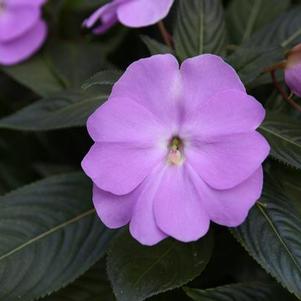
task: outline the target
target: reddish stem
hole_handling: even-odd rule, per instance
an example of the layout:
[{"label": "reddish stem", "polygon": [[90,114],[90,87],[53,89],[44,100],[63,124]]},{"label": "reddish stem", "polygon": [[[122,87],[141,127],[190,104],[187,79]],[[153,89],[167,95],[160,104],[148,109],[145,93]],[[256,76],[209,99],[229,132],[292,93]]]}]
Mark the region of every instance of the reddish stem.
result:
[{"label": "reddish stem", "polygon": [[300,112],[301,112],[301,106],[298,105],[294,100],[289,97],[283,88],[277,80],[275,72],[275,70],[272,70],[270,71],[271,75],[274,85],[279,92],[286,101],[297,110]]},{"label": "reddish stem", "polygon": [[284,60],[271,66],[264,69],[264,72],[270,72],[274,71],[278,69],[285,69],[287,62],[288,61]]},{"label": "reddish stem", "polygon": [[162,36],[164,42],[168,47],[173,48],[173,40],[171,35],[167,30],[163,22],[164,21],[159,21],[157,24],[160,32]]}]

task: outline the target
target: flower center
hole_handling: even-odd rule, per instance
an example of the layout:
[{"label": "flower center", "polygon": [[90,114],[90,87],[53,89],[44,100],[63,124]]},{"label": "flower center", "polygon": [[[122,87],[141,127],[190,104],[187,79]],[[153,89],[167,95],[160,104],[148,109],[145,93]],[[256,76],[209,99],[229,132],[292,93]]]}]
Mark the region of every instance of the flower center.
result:
[{"label": "flower center", "polygon": [[168,163],[175,165],[179,165],[183,163],[184,159],[183,154],[183,144],[182,140],[179,137],[175,136],[177,137],[173,137],[170,142],[168,148],[169,150],[167,158]]}]

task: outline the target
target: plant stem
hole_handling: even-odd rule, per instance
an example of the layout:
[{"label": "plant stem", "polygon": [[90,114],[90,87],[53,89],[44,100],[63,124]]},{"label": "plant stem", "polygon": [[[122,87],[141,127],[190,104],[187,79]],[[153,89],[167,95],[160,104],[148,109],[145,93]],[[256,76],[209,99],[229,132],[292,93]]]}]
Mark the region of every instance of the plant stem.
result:
[{"label": "plant stem", "polygon": [[173,42],[172,37],[168,31],[167,30],[163,22],[164,21],[159,21],[157,24],[160,32],[164,41],[164,42],[169,48],[173,48]]},{"label": "plant stem", "polygon": [[264,69],[264,72],[268,72],[266,73],[274,71],[278,69],[285,69],[287,62],[287,60],[282,60],[284,61],[279,62],[268,67]]},{"label": "plant stem", "polygon": [[271,70],[271,75],[274,85],[279,92],[286,101],[297,110],[300,112],[301,112],[301,106],[298,105],[293,99],[289,97],[283,88],[277,80],[275,73],[275,70]]}]

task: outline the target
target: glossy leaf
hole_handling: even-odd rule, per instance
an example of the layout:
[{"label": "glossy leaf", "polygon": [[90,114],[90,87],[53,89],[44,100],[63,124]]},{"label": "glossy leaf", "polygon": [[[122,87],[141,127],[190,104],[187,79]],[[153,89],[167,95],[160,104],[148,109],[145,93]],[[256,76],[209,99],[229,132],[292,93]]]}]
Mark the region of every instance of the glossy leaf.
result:
[{"label": "glossy leaf", "polygon": [[[245,85],[249,85],[253,83],[256,78],[264,73],[265,69],[276,63],[282,60],[284,56],[284,50],[280,47],[268,47],[270,48],[262,47],[241,47],[230,56],[227,60],[231,66],[233,66],[238,73],[241,79]],[[270,74],[266,75],[270,78]]]},{"label": "glossy leaf", "polygon": [[151,296],[179,287],[197,277],[205,268],[210,258],[212,250],[213,242],[211,235],[209,235],[197,242],[187,244],[178,242],[171,239],[166,240],[157,245],[150,247],[143,246],[137,242],[126,233],[116,239],[109,252],[108,257],[108,273],[116,296],[118,301],[141,301]]},{"label": "glossy leaf", "polygon": [[113,86],[115,82],[119,79],[122,73],[122,72],[115,70],[110,70],[108,71],[102,71],[95,74],[92,77],[85,81],[82,87],[85,90],[90,88],[94,86]]},{"label": "glossy leaf", "polygon": [[255,301],[253,300],[260,301],[291,301],[298,300],[294,296],[290,295],[278,286],[271,284],[267,284],[260,282],[251,282],[249,283],[243,283],[235,284],[208,289],[204,290],[189,288],[185,288],[186,293],[192,300],[197,301]]},{"label": "glossy leaf", "polygon": [[156,40],[149,37],[145,35],[141,36],[141,38],[144,43],[147,47],[151,55],[161,54],[170,53],[174,53],[172,52],[174,51],[164,44],[161,43]]},{"label": "glossy leaf", "polygon": [[[262,84],[271,83],[272,81],[269,74],[263,74],[264,69],[282,61],[285,57],[285,52],[291,46],[301,42],[301,6],[299,6],[283,14],[276,18],[272,23],[268,24],[254,34],[241,45],[228,59],[228,60],[239,73],[244,83],[254,88]],[[263,82],[259,81],[254,84],[253,81],[260,75],[265,77]]]},{"label": "glossy leaf", "polygon": [[74,42],[67,42],[57,39],[55,39],[48,42],[44,48],[40,53],[29,60],[15,66],[2,68],[7,74],[39,95],[46,97],[52,95],[57,92],[67,88],[78,87],[85,80],[94,74],[102,68],[108,67],[103,58],[103,46],[100,44],[87,43],[82,41]]},{"label": "glossy leaf", "polygon": [[245,41],[249,39],[252,34],[271,22],[275,18],[289,7],[291,0],[243,0],[245,1],[238,0],[234,0],[230,2],[229,7],[227,11],[227,19],[229,27],[229,31],[234,40],[235,43],[240,43]]},{"label": "glossy leaf", "polygon": [[227,36],[225,27],[223,6],[220,0],[191,0],[187,1],[179,1],[177,17],[174,35],[176,54],[182,61],[186,58],[195,56],[204,53],[213,53],[220,54],[224,49]]},{"label": "glossy leaf", "polygon": [[80,126],[84,126],[88,117],[103,103],[106,101],[110,93],[111,86],[106,86],[101,89],[90,89],[86,91],[80,90],[73,90],[62,92],[55,96],[47,98],[32,104],[11,115],[0,120],[0,128],[19,130],[36,131],[40,131],[60,129]]},{"label": "glossy leaf", "polygon": [[74,173],[49,178],[24,187],[0,198],[0,280],[1,284],[0,295],[0,300],[13,301],[18,300],[27,301],[47,294],[60,288],[73,281],[95,263],[104,253],[114,233],[104,227],[96,216],[91,200],[91,186],[86,177],[78,173]]},{"label": "glossy leaf", "polygon": [[33,91],[37,94],[45,97],[58,92],[62,90],[66,87],[65,83],[57,76],[54,69],[49,65],[51,64],[48,59],[44,54],[45,53],[40,53],[32,58],[24,62],[24,63],[9,67],[2,67],[2,70],[15,80]]},{"label": "glossy leaf", "polygon": [[59,40],[52,41],[47,50],[47,54],[51,62],[55,68],[56,72],[63,80],[68,88],[73,87],[79,87],[83,81],[90,77],[100,70],[103,69],[107,69],[108,65],[103,58],[103,48],[102,44],[81,42],[63,42]]},{"label": "glossy leaf", "polygon": [[108,301],[116,301],[106,273],[105,262],[102,260],[96,264],[88,271],[73,283],[66,287],[53,294],[48,297],[42,299],[42,301],[97,301],[101,300]]},{"label": "glossy leaf", "polygon": [[255,46],[267,47],[278,46],[287,47],[301,42],[301,7],[300,5],[295,8],[281,15],[277,18],[271,23],[267,25],[255,34],[252,36],[250,40],[246,41],[246,46]]},{"label": "glossy leaf", "polygon": [[275,158],[293,167],[301,169],[301,131],[300,122],[294,120],[288,117],[284,117],[278,114],[268,114],[264,122],[260,127],[260,130],[267,139],[271,146],[271,155]]},{"label": "glossy leaf", "polygon": [[259,203],[253,208],[244,224],[237,228],[232,230],[233,234],[255,260],[259,262],[264,269],[273,276],[285,287],[299,298],[301,297],[301,218],[300,195],[296,198],[292,197],[286,191],[282,183],[272,178],[273,172],[270,176],[266,177],[266,186]]}]

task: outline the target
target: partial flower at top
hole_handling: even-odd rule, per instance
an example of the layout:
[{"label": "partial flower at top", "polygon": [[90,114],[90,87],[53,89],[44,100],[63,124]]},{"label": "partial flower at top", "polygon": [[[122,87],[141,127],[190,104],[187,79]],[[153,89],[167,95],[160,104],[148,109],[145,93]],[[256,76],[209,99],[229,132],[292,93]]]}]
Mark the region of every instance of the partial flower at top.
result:
[{"label": "partial flower at top", "polygon": [[285,81],[288,86],[293,93],[300,97],[301,97],[301,44],[298,45],[292,49],[288,56],[286,65],[285,70]]},{"label": "partial flower at top", "polygon": [[45,23],[41,18],[41,8],[45,1],[46,0],[0,0],[0,64],[6,65],[10,65],[18,63],[30,57],[33,53],[37,51],[43,43],[47,34],[47,27]]},{"label": "partial flower at top", "polygon": [[265,139],[255,130],[264,119],[265,111],[261,104],[246,92],[245,88],[235,71],[218,56],[207,54],[185,60],[180,69],[177,61],[171,54],[153,56],[133,63],[114,86],[108,101],[91,115],[87,124],[88,131],[95,143],[82,162],[83,169],[94,183],[93,197],[94,205],[101,220],[110,228],[118,228],[129,223],[131,235],[144,245],[154,245],[168,236],[184,242],[194,241],[205,235],[209,228],[210,220],[216,223],[232,227],[237,226],[245,220],[249,210],[261,195],[263,176],[261,164],[267,156],[270,148]]},{"label": "partial flower at top", "polygon": [[95,27],[92,31],[96,34],[101,34],[108,30],[112,26],[119,21],[124,25],[130,27],[142,27],[151,25],[156,23],[166,17],[174,1],[175,0],[114,0],[109,3],[101,7],[92,14],[89,18],[84,21],[83,25],[88,28]]}]

